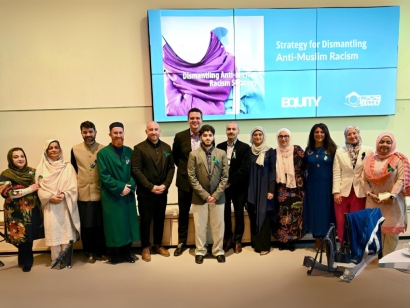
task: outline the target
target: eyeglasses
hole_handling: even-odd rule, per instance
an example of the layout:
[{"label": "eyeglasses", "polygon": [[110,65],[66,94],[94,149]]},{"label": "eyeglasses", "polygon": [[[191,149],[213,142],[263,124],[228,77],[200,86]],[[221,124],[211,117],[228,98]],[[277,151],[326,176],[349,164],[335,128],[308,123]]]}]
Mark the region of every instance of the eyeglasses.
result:
[{"label": "eyeglasses", "polygon": [[289,135],[278,135],[278,138],[281,139],[285,139],[289,138]]}]

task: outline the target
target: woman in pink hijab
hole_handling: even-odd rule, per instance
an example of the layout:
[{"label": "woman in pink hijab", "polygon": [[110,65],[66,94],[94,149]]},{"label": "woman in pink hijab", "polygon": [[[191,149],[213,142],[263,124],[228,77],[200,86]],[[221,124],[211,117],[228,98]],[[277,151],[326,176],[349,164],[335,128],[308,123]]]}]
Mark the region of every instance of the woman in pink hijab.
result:
[{"label": "woman in pink hijab", "polygon": [[385,220],[382,226],[382,238],[383,256],[387,255],[395,250],[397,246],[399,238],[399,234],[405,231],[407,226],[407,220],[405,198],[402,190],[410,185],[410,165],[406,156],[396,151],[396,142],[394,136],[389,133],[383,133],[377,138],[376,145],[376,150],[374,155],[367,157],[365,160],[364,170],[362,179],[364,190],[367,196],[366,201],[366,208],[380,208],[383,216]]}]

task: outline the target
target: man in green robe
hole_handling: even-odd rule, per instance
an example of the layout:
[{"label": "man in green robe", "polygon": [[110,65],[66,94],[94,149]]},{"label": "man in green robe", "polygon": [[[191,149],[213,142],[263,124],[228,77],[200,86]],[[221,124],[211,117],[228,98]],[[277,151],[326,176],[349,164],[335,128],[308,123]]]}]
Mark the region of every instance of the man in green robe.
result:
[{"label": "man in green robe", "polygon": [[135,190],[135,182],[131,175],[131,165],[132,149],[123,145],[124,137],[124,125],[119,122],[115,122],[110,125],[110,131],[109,135],[113,141],[110,144],[98,152],[97,157],[98,172],[100,177],[101,185],[101,198],[103,210],[104,228],[109,259],[107,264],[115,264],[123,262],[135,263],[135,258],[131,256],[131,243],[140,240],[138,217],[136,209]]}]

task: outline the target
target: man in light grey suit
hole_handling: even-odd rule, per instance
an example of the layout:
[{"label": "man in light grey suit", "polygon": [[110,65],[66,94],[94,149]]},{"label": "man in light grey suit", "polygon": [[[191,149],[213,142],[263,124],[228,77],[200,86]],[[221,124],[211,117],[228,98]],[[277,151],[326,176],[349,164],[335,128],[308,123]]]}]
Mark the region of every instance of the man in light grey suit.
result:
[{"label": "man in light grey suit", "polygon": [[225,262],[223,246],[224,226],[224,211],[225,197],[224,192],[228,177],[228,162],[226,152],[214,147],[214,139],[215,129],[209,125],[203,125],[199,132],[201,146],[189,155],[187,171],[189,180],[193,189],[192,202],[192,208],[194,219],[196,240],[195,263],[202,264],[207,251],[206,246],[206,235],[208,220],[211,228],[213,241],[212,253],[217,259],[219,263]]}]

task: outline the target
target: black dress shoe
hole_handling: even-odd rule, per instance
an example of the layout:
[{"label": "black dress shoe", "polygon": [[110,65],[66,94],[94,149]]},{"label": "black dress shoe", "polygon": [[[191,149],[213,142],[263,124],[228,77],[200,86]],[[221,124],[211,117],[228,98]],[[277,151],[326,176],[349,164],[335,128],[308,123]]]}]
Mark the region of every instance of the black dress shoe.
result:
[{"label": "black dress shoe", "polygon": [[224,246],[225,246],[224,248],[224,252],[228,252],[230,249],[234,247],[233,244],[232,240],[228,240]]},{"label": "black dress shoe", "polygon": [[130,256],[130,257],[127,258],[123,261],[126,262],[131,263],[135,263],[135,259]]},{"label": "black dress shoe", "polygon": [[219,264],[220,263],[225,263],[226,261],[225,256],[223,255],[219,255],[217,256],[216,257],[216,258]]},{"label": "black dress shoe", "polygon": [[25,272],[30,272],[31,270],[31,266],[26,265],[22,267],[22,271]]},{"label": "black dress shoe", "polygon": [[179,256],[183,254],[184,249],[185,245],[184,243],[180,243],[180,245],[179,243],[175,251],[174,252],[174,256]]},{"label": "black dress shoe", "polygon": [[296,247],[295,243],[290,243],[289,245],[289,249],[291,252],[295,251]]},{"label": "black dress shoe", "polygon": [[112,265],[116,265],[120,263],[119,261],[111,259],[107,260],[102,262],[105,264]]},{"label": "black dress shoe", "polygon": [[202,264],[204,259],[204,256],[200,255],[196,255],[195,258],[195,262],[198,264]]}]

